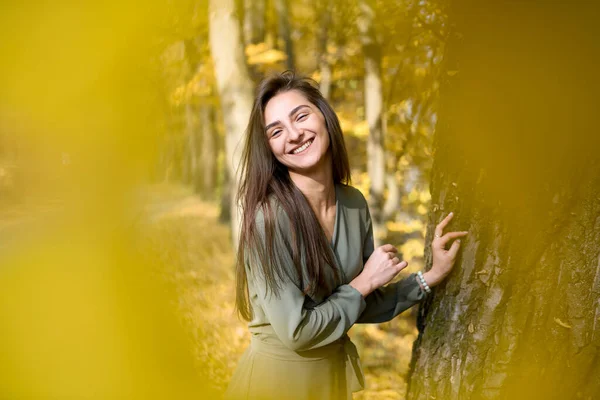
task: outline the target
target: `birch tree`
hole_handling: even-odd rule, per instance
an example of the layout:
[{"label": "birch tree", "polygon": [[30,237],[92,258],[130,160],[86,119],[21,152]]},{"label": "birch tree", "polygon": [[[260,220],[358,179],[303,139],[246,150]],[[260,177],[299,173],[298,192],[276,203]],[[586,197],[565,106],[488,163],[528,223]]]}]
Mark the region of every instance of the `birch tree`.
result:
[{"label": "birch tree", "polygon": [[378,243],[384,232],[383,210],[385,181],[385,158],[384,135],[382,124],[383,103],[381,69],[381,47],[377,39],[374,28],[375,10],[369,0],[360,0],[359,5],[359,16],[357,20],[364,56],[365,75],[364,80],[364,101],[366,118],[369,129],[369,135],[367,141],[367,170],[370,180],[370,207],[376,244]]},{"label": "birch tree", "polygon": [[242,40],[235,10],[234,0],[211,0],[209,5],[210,19],[209,35],[211,52],[213,59],[217,84],[225,129],[225,145],[227,172],[230,179],[229,188],[231,192],[230,200],[231,220],[233,242],[237,245],[239,234],[239,225],[240,221],[239,210],[235,202],[235,195],[238,189],[239,181],[238,170],[241,154],[242,138],[245,131],[251,110],[253,98],[252,93],[252,85],[247,68]]}]

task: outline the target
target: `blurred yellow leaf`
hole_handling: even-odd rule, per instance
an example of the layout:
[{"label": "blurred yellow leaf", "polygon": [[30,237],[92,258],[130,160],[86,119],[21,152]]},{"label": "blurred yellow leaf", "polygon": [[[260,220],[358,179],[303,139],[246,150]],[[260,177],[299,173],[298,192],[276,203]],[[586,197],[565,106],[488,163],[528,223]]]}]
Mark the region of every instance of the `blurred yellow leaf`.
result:
[{"label": "blurred yellow leaf", "polygon": [[283,52],[278,50],[271,49],[251,56],[248,59],[248,64],[252,65],[263,64],[273,64],[287,59],[287,55]]},{"label": "blurred yellow leaf", "polygon": [[255,44],[251,44],[247,45],[245,49],[245,53],[247,57],[252,57],[265,52],[269,50],[269,48],[267,44],[263,42],[261,43]]}]

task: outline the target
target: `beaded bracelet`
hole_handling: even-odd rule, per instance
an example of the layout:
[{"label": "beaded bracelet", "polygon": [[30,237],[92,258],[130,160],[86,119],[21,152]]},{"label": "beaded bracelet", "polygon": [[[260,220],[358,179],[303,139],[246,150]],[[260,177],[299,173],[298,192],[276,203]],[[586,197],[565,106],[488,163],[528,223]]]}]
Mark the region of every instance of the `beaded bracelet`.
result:
[{"label": "beaded bracelet", "polygon": [[431,293],[431,290],[424,278],[424,277],[421,271],[417,271],[417,276],[422,286],[425,290],[426,293]]}]

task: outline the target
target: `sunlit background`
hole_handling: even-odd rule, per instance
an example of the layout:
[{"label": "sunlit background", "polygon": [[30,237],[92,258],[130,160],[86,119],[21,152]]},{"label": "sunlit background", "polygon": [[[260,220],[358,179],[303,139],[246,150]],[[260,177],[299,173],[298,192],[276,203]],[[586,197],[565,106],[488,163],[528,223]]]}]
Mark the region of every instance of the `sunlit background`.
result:
[{"label": "sunlit background", "polygon": [[[440,82],[459,73],[443,62],[450,27],[447,6],[434,0],[370,1],[315,0],[149,1],[142,3],[118,2],[73,3],[3,2],[0,8],[0,300],[0,398],[101,398],[217,398],[224,390],[249,337],[245,324],[235,316],[231,201],[238,140],[248,119],[244,109],[256,84],[269,72],[293,69],[314,79],[339,115],[349,151],[354,183],[382,215],[376,226],[378,241],[396,244],[409,265],[404,275],[423,268],[427,215],[432,210],[429,182],[433,158],[433,136],[438,114]],[[359,348],[369,388],[356,399],[404,399],[412,344],[417,334],[412,310],[389,323],[354,327],[350,333]],[[374,125],[386,139],[368,149]]]}]

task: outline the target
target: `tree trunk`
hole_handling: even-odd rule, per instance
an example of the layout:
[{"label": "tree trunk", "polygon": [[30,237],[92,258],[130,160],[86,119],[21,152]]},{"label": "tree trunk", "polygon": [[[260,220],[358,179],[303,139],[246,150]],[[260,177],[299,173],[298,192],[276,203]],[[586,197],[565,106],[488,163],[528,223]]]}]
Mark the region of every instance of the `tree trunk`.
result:
[{"label": "tree trunk", "polygon": [[235,10],[234,0],[210,0],[210,24],[209,31],[211,52],[213,59],[217,84],[225,127],[225,143],[226,163],[231,185],[230,190],[232,194],[230,203],[232,234],[233,243],[237,246],[240,220],[239,210],[235,202],[235,195],[238,189],[239,179],[237,172],[240,163],[242,140],[248,121],[253,101],[251,81],[248,74],[242,42],[238,23],[232,10]]},{"label": "tree trunk", "polygon": [[196,121],[196,116],[194,115],[196,111],[194,105],[186,102],[184,111],[185,117],[185,134],[187,142],[184,149],[183,162],[183,183],[194,185],[197,178],[197,168],[198,170],[197,161],[198,156],[197,153],[197,133],[198,125]]},{"label": "tree trunk", "polygon": [[450,36],[446,54],[447,72],[442,88],[439,121],[435,137],[431,191],[432,203],[427,234],[426,263],[431,265],[430,244],[435,224],[451,210],[456,214],[447,231],[469,230],[452,273],[419,310],[419,337],[414,345],[407,399],[600,399],[600,161],[597,153],[599,146],[594,98],[600,89],[596,65],[584,56],[598,54],[597,25],[594,14],[583,5],[565,7],[548,1],[543,7],[531,7],[528,2],[479,3],[456,1],[451,16],[458,31]]},{"label": "tree trunk", "polygon": [[244,41],[246,45],[261,43],[265,41],[265,0],[244,0],[244,22],[243,26],[244,30]]},{"label": "tree trunk", "polygon": [[295,61],[293,48],[293,44],[291,36],[291,29],[289,19],[289,10],[287,0],[274,0],[277,14],[278,18],[279,34],[282,41],[283,39],[285,52],[287,56],[286,63],[286,67],[290,70],[294,70],[295,66]]},{"label": "tree trunk", "polygon": [[370,189],[370,206],[376,245],[385,235],[385,230],[383,218],[383,211],[385,180],[385,155],[384,138],[382,122],[383,101],[381,71],[381,48],[375,36],[374,28],[375,10],[368,0],[359,1],[360,15],[357,21],[365,60],[365,79],[364,83],[365,103],[365,112],[369,130],[367,145],[367,171],[371,182]]},{"label": "tree trunk", "polygon": [[396,214],[399,210],[401,201],[401,191],[396,174],[398,163],[398,154],[387,150],[386,154],[386,158],[388,161],[388,166],[385,180],[388,191],[388,195],[383,206],[383,219],[386,220],[395,218]]},{"label": "tree trunk", "polygon": [[217,137],[214,125],[213,109],[211,105],[203,104],[200,108],[200,115],[201,127],[200,127],[202,138],[200,153],[200,169],[198,172],[199,177],[198,182],[201,186],[197,188],[197,192],[206,200],[215,200],[215,195],[217,168]]}]

